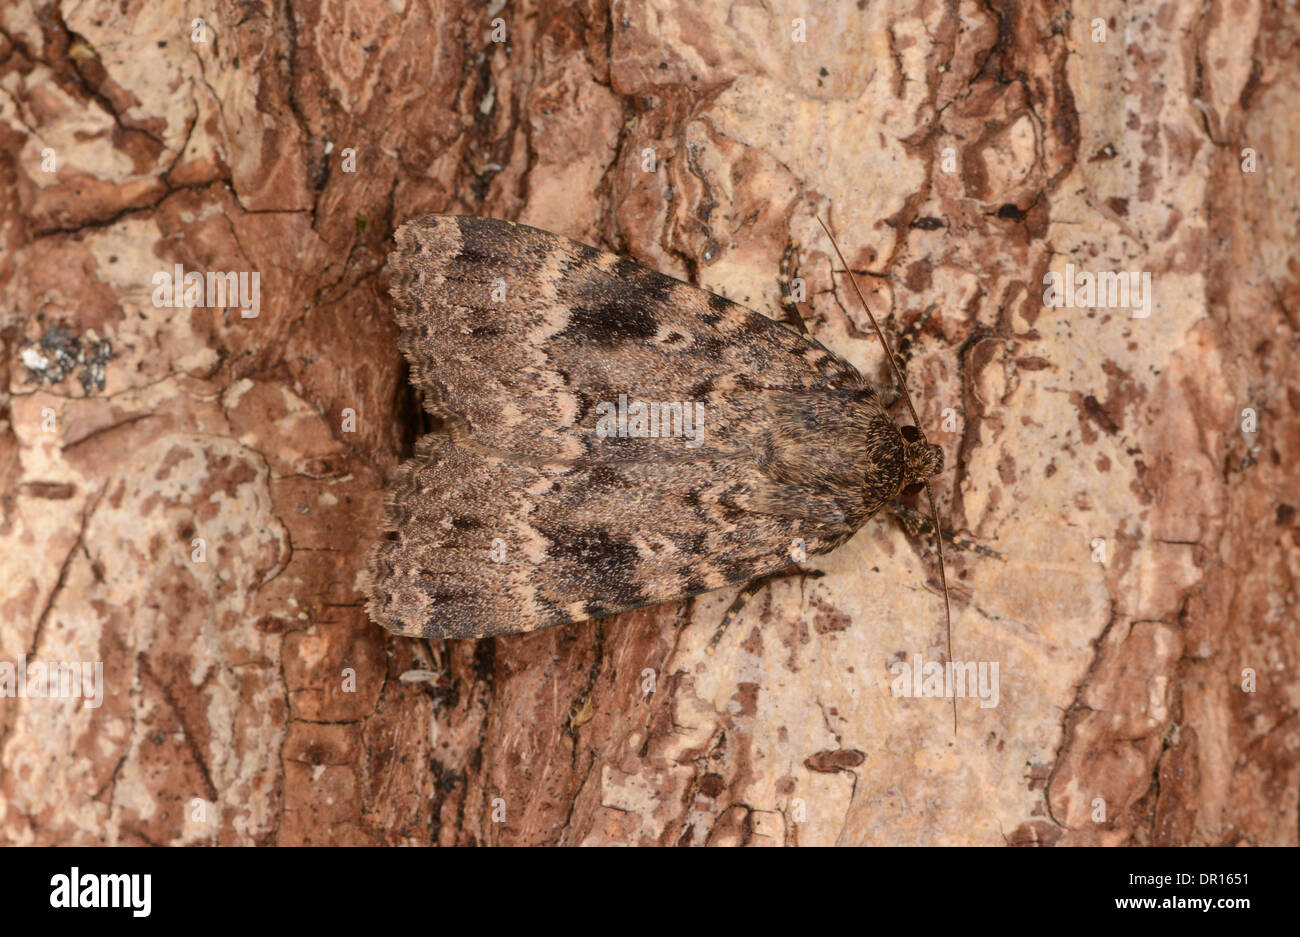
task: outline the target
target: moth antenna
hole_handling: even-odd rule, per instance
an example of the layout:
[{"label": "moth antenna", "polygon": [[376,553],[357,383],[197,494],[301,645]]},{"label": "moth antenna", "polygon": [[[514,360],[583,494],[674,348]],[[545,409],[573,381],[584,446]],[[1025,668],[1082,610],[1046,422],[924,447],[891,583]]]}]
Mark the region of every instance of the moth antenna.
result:
[{"label": "moth antenna", "polygon": [[853,273],[825,222],[818,216],[819,223],[827,234],[834,250],[845,270],[854,289],[870,320],[885,353],[895,378],[900,388],[915,426],[920,430],[920,422],[904,380],[893,353],[857,282],[856,277]]},{"label": "moth antenna", "polygon": [[[953,657],[950,601],[942,543],[943,538],[936,503],[928,478],[925,483],[928,500],[930,504],[935,533],[935,538],[940,568],[941,583],[945,604],[945,611],[947,642],[947,656],[950,666],[955,666]],[[952,698],[953,728],[955,737],[957,733],[957,711],[954,674],[954,694]]]},{"label": "moth antenna", "polygon": [[[869,306],[853,272],[825,222],[818,216],[817,220],[827,235],[865,311],[881,344],[915,425],[924,438],[919,419],[900,369],[883,332]],[[953,666],[951,610],[942,543],[942,530],[931,486],[927,478],[925,485],[933,520],[944,600],[947,638],[947,655],[949,666]],[[956,696],[954,691],[952,703],[954,737],[957,733],[957,715]]]}]

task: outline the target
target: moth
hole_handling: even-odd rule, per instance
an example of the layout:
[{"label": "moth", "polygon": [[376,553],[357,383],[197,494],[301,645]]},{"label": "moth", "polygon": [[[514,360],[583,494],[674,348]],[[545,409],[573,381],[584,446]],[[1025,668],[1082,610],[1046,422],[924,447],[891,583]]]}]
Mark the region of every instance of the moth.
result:
[{"label": "moth", "polygon": [[[368,613],[375,622],[398,634],[436,638],[481,638],[579,621],[744,584],[841,545],[906,486],[925,482],[943,469],[943,452],[915,426],[899,426],[887,411],[881,393],[852,366],[812,338],[729,300],[610,253],[525,225],[473,216],[429,215],[400,226],[390,260],[401,350],[440,430],[420,438],[413,457],[398,467],[386,496],[381,538],[367,554]],[[871,317],[915,424],[919,423],[893,356]]]}]

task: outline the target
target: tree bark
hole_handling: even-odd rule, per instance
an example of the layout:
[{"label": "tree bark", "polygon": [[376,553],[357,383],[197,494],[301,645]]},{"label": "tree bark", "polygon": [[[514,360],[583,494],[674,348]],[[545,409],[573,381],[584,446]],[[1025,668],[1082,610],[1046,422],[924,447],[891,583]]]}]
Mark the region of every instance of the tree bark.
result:
[{"label": "tree bark", "polygon": [[[1281,5],[970,4],[494,3],[363,2],[97,8],[45,2],[0,11],[0,661],[100,662],[103,701],[0,697],[0,843],[822,844],[1296,844],[1299,794],[1296,588],[1300,573],[1300,368],[1296,367],[1300,274],[1293,257],[1300,154],[1290,118],[1300,85],[1297,24]],[[908,379],[925,431],[949,459],[935,486],[945,525],[1004,557],[947,549],[956,658],[998,666],[996,706],[963,700],[955,736],[946,699],[895,695],[898,670],[945,657],[944,613],[932,540],[874,520],[843,547],[759,591],[711,656],[705,649],[736,590],[531,634],[475,642],[396,639],[368,621],[358,575],[379,516],[384,480],[424,428],[395,340],[385,264],[395,225],[429,210],[512,218],[604,247],[775,316],[783,259],[807,288],[803,312],[814,337],[884,384],[883,355],[815,219],[831,224],[887,332],[896,337],[936,303],[915,344]],[[1072,270],[1150,274],[1149,309],[1045,304],[1045,275]],[[177,269],[260,274],[260,307],[172,304],[156,284]]]}]

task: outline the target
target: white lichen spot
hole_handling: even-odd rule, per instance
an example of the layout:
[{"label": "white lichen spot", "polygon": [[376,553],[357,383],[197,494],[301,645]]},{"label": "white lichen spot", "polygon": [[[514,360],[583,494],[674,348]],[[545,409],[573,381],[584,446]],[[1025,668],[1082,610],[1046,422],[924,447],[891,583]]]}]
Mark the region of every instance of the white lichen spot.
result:
[{"label": "white lichen spot", "polygon": [[22,350],[20,357],[22,364],[29,369],[35,371],[40,371],[45,369],[48,365],[48,359],[35,347],[29,347]]}]

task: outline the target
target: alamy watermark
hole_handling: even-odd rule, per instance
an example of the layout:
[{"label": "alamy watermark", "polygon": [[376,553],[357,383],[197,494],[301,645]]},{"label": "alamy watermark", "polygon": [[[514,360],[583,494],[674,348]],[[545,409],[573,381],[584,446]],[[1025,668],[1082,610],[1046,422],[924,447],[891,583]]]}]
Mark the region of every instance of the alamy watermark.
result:
[{"label": "alamy watermark", "polygon": [[889,670],[896,676],[891,683],[891,694],[897,698],[979,698],[981,708],[989,709],[997,706],[999,698],[999,664],[995,661],[925,661],[919,652],[910,659],[899,660],[889,664]]},{"label": "alamy watermark", "polygon": [[1124,308],[1132,310],[1130,318],[1145,318],[1150,315],[1152,298],[1152,278],[1150,272],[1100,271],[1077,271],[1072,263],[1067,263],[1064,274],[1053,271],[1045,273],[1042,281],[1046,286],[1043,295],[1043,306],[1048,307],[1085,308]]},{"label": "alamy watermark", "polygon": [[628,401],[626,394],[620,394],[616,403],[605,401],[598,403],[595,409],[597,416],[596,433],[599,438],[684,438],[686,447],[694,449],[702,445],[704,436],[704,406],[697,402],[656,402]]},{"label": "alamy watermark", "polygon": [[155,287],[152,296],[153,305],[158,308],[226,308],[239,307],[242,318],[256,318],[260,311],[260,272],[207,271],[206,275],[197,271],[185,272],[182,264],[175,264],[172,272],[160,271],[154,274],[151,281]]},{"label": "alamy watermark", "polygon": [[50,906],[61,909],[91,908],[106,909],[130,909],[134,917],[148,917],[151,912],[151,873],[113,874],[82,873],[78,866],[72,866],[68,874],[57,874],[51,877]]},{"label": "alamy watermark", "polygon": [[24,653],[16,662],[0,660],[0,698],[53,699],[86,699],[86,708],[97,709],[103,702],[103,664],[99,661],[29,661]]}]

